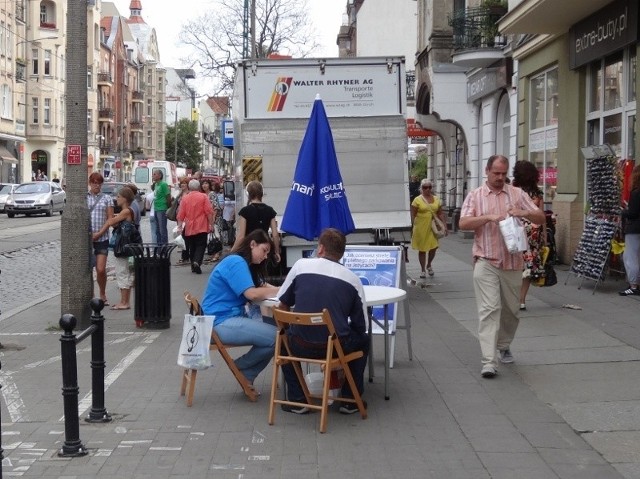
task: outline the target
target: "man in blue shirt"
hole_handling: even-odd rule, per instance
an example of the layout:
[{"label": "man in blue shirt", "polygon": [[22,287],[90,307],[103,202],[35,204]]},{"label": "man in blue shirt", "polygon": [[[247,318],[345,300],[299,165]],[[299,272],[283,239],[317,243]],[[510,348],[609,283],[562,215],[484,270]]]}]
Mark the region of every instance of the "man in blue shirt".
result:
[{"label": "man in blue shirt", "polygon": [[[338,229],[327,228],[320,235],[316,258],[307,258],[298,260],[291,269],[279,291],[278,295],[283,309],[294,307],[296,312],[319,312],[325,308],[329,311],[345,355],[355,351],[364,351],[363,357],[350,362],[349,366],[359,392],[363,394],[364,374],[369,348],[366,321],[367,314],[362,285],[359,278],[339,262],[345,252],[346,238]],[[293,354],[304,357],[321,358],[325,357],[328,332],[325,328],[297,326],[291,326],[288,331],[289,343]],[[305,402],[304,395],[292,365],[283,365],[283,372],[287,384],[289,401]],[[351,414],[358,411],[356,404],[344,403],[340,408],[340,413]],[[310,409],[284,405],[282,410],[299,414],[306,414]],[[348,383],[344,383],[341,395],[345,397],[352,397]]]}]

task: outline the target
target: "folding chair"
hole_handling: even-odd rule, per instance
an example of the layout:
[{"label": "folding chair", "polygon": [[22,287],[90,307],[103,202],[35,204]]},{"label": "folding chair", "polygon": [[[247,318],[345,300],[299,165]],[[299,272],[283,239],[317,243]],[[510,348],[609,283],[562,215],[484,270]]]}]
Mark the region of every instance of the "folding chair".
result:
[{"label": "folding chair", "polygon": [[[244,345],[224,345],[213,328],[212,330],[211,341],[209,349],[218,351],[238,382],[242,388],[244,393],[250,401],[255,402],[258,398],[258,393],[235,364],[234,360],[229,354],[227,348],[239,347]],[[180,393],[181,397],[186,395],[186,403],[188,407],[192,406],[196,380],[198,371],[194,369],[185,369],[183,372]],[[188,292],[185,291],[184,298],[190,310],[190,314],[197,315],[204,315],[199,301]]]},{"label": "folding chair", "polygon": [[[331,372],[334,369],[343,369],[345,378],[353,394],[353,398],[339,397],[330,397],[334,401],[355,403],[363,419],[367,419],[367,412],[347,363],[364,356],[362,351],[355,351],[345,356],[329,313],[326,309],[318,313],[299,313],[286,311],[273,307],[273,316],[278,330],[275,347],[275,356],[272,379],[268,423],[273,426],[275,418],[275,405],[280,404],[304,407],[321,411],[320,424],[320,433],[326,432]],[[290,325],[310,327],[326,327],[328,331],[326,355],[323,359],[314,359],[292,355],[286,331]],[[306,404],[282,399],[276,399],[276,392],[278,388],[278,373],[281,366],[291,362],[304,393]],[[301,370],[300,363],[316,364],[320,365],[323,372],[323,386],[321,395],[311,394]],[[313,400],[320,400],[320,404],[315,404]]]}]

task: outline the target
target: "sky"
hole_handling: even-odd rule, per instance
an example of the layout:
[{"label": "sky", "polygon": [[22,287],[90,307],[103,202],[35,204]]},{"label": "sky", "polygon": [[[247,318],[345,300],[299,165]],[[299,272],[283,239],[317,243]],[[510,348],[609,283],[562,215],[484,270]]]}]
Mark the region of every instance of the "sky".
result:
[{"label": "sky", "polygon": [[[183,24],[190,20],[198,17],[205,9],[210,7],[214,0],[183,0],[173,3],[173,7],[168,6],[172,4],[166,0],[142,0],[142,16],[147,24],[155,28],[158,39],[162,66],[177,68],[183,67],[179,43],[179,33]],[[338,56],[338,49],[336,43],[336,39],[342,20],[342,15],[345,11],[347,0],[308,0],[308,6],[311,10],[312,21],[319,35],[318,40],[322,48],[317,52],[317,56]],[[130,0],[109,0],[114,3],[122,16],[129,17],[129,10]]]}]

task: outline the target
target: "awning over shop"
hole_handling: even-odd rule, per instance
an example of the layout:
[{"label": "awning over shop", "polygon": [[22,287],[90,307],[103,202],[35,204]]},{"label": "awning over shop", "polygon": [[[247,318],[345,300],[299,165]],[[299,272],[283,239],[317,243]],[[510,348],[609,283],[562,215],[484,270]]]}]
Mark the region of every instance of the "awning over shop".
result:
[{"label": "awning over shop", "polygon": [[432,136],[436,136],[438,134],[434,131],[422,128],[420,124],[416,123],[414,119],[407,119],[407,136],[410,138],[419,138]]},{"label": "awning over shop", "polygon": [[507,34],[527,33],[532,34],[561,34],[567,32],[571,26],[584,18],[609,4],[612,0],[581,0],[577,2],[550,0],[524,0],[499,20],[500,33]]},{"label": "awning over shop", "polygon": [[4,162],[9,163],[13,163],[17,164],[18,160],[6,149],[6,147],[0,145],[0,159]]}]

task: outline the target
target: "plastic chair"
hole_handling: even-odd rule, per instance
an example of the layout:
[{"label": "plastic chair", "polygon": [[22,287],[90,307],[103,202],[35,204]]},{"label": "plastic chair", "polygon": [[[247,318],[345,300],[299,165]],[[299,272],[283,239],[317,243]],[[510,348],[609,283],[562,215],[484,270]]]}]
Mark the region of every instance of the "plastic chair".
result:
[{"label": "plastic chair", "polygon": [[[213,328],[209,350],[217,350],[243,390],[244,393],[250,401],[256,402],[258,398],[258,393],[235,364],[234,360],[228,352],[228,348],[238,347],[247,345],[229,345],[223,344]],[[192,406],[197,374],[198,371],[194,369],[185,369],[183,372],[180,393],[181,396],[186,396],[186,403],[188,407]],[[184,298],[190,310],[190,314],[197,315],[204,315],[199,301],[188,292],[185,291]]]},{"label": "plastic chair", "polygon": [[[326,309],[318,313],[299,313],[286,311],[273,307],[273,316],[278,330],[275,347],[275,355],[272,379],[268,421],[270,425],[274,425],[276,404],[280,404],[310,408],[321,411],[320,422],[320,433],[326,432],[329,400],[356,404],[363,420],[367,418],[367,412],[347,363],[364,356],[362,351],[355,351],[345,356],[329,313]],[[295,356],[291,352],[286,331],[290,325],[310,327],[324,327],[328,329],[326,356],[321,359],[317,359]],[[281,366],[291,362],[304,393],[307,403],[303,403],[275,398],[278,387],[278,376]],[[301,363],[314,364],[320,365],[324,377],[321,395],[311,394],[301,369]],[[343,369],[345,378],[351,390],[353,398],[329,396],[331,371],[335,369]],[[320,400],[320,404],[314,403],[314,400]]]}]

